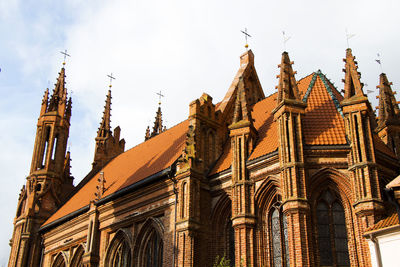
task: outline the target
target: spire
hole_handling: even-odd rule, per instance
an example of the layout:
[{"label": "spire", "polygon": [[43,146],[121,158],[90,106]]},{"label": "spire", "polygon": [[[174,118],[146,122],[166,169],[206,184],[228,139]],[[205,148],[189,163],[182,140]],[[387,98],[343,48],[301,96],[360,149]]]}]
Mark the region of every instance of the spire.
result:
[{"label": "spire", "polygon": [[301,101],[300,99],[296,80],[294,76],[297,73],[293,71],[292,66],[293,62],[290,61],[289,56],[287,52],[283,52],[282,55],[281,64],[277,66],[280,68],[280,75],[276,76],[279,78],[278,91],[278,104],[285,100],[290,100],[288,99],[294,100]]},{"label": "spire", "polygon": [[65,115],[66,118],[69,123],[70,121],[70,120],[72,109],[72,100],[70,96],[67,103],[67,105]]},{"label": "spire", "polygon": [[59,106],[65,104],[67,96],[67,90],[65,87],[65,69],[66,68],[62,67],[60,73],[59,71],[59,76],[51,97],[48,109],[48,111],[55,111],[59,110]]},{"label": "spire", "polygon": [[391,88],[392,83],[388,82],[386,74],[382,73],[380,76],[380,84],[376,87],[380,89],[379,91],[379,109],[378,128],[383,127],[386,125],[393,124],[394,122],[399,123],[398,114],[399,116],[400,111],[393,92]]},{"label": "spire", "polygon": [[48,105],[49,91],[48,87],[45,91],[43,98],[42,103],[40,114],[40,116],[41,116],[46,113]]},{"label": "spire", "polygon": [[157,110],[154,124],[153,129],[151,135],[151,137],[155,136],[163,132],[164,129],[162,123],[162,116],[161,107],[159,104],[158,110]]},{"label": "spire", "polygon": [[97,137],[105,137],[105,138],[111,135],[111,128],[110,124],[111,120],[111,90],[109,90],[106,98],[103,115],[101,123],[97,133]]},{"label": "spire", "polygon": [[147,126],[145,136],[145,141],[149,139],[151,137],[150,134],[150,128],[151,127]]},{"label": "spire", "polygon": [[355,58],[352,54],[352,51],[350,48],[346,49],[346,58],[342,60],[345,62],[345,69],[342,70],[345,72],[345,79],[342,81],[345,83],[344,88],[345,94],[343,98],[348,99],[354,96],[361,97],[365,96],[362,89],[363,87],[363,82],[362,84],[360,80],[361,76],[361,73],[357,71],[358,67],[356,60],[355,62]]}]

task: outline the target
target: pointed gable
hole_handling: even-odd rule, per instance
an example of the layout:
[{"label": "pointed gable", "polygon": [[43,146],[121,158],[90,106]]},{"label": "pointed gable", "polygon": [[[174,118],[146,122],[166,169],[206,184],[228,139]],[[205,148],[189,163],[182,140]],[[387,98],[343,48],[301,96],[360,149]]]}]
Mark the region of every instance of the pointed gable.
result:
[{"label": "pointed gable", "polygon": [[223,100],[218,104],[217,110],[221,111],[223,118],[227,118],[232,115],[235,103],[237,92],[240,84],[246,91],[246,101],[250,107],[259,101],[265,98],[265,96],[258,78],[254,65],[254,55],[251,50],[250,50],[241,55],[240,60],[240,67],[225,96]]}]

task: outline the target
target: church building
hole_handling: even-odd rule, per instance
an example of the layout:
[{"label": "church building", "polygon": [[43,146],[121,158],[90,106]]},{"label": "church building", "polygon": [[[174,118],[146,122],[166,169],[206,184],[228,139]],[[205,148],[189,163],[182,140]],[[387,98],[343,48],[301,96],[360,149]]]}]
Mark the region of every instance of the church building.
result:
[{"label": "church building", "polygon": [[278,83],[275,94],[265,96],[254,65],[254,55],[250,49],[240,56],[239,69],[223,99],[218,102],[205,93],[189,104],[189,114],[186,120],[168,129],[163,126],[161,107],[157,112],[153,128],[145,130],[145,141],[125,151],[125,143],[119,127],[111,129],[111,89],[107,96],[103,115],[94,144],[94,159],[91,171],[75,187],[70,172],[70,154],[67,150],[72,104],[65,87],[65,67],[61,69],[54,92],[46,91],[41,104],[30,171],[19,197],[12,236],[9,266],[50,267],[102,267],[137,266],[143,267],[212,266],[221,259],[232,266],[272,266],[276,267],[311,266],[372,266],[370,249],[365,233],[380,221],[397,215],[383,188],[400,173],[400,111],[389,81],[384,72],[380,76],[378,117],[364,92],[360,73],[351,49],[346,49],[344,63],[344,90],[342,94],[320,70],[297,80],[287,52],[283,52],[279,68]]}]

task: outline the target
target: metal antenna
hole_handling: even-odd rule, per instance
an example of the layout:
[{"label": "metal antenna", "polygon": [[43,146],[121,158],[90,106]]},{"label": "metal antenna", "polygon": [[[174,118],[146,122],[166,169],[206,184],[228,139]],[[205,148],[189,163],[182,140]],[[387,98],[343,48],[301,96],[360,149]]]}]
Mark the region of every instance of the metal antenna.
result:
[{"label": "metal antenna", "polygon": [[68,57],[66,56],[71,57],[67,52],[67,50],[63,51],[60,51],[60,53],[64,55],[63,64],[62,62],[63,66],[65,66],[66,62],[66,57]]},{"label": "metal antenna", "polygon": [[346,38],[347,44],[347,48],[350,48],[349,43],[349,39],[350,39],[356,35],[354,34],[349,34],[347,28],[346,28],[345,32],[346,30]]},{"label": "metal antenna", "polygon": [[285,50],[286,52],[286,42],[292,37],[290,36],[286,37],[285,31],[282,31],[283,37],[284,52]]},{"label": "metal antenna", "polygon": [[112,73],[109,75],[106,76],[110,78],[110,82],[109,86],[110,90],[112,86],[112,80],[115,80],[117,78],[113,77],[113,74]]},{"label": "metal antenna", "polygon": [[246,44],[245,43],[245,48],[248,49],[249,45],[248,47],[248,43],[247,38],[252,36],[247,33],[247,29],[246,27],[244,31],[241,30],[241,31],[244,35],[245,36],[245,40]]}]

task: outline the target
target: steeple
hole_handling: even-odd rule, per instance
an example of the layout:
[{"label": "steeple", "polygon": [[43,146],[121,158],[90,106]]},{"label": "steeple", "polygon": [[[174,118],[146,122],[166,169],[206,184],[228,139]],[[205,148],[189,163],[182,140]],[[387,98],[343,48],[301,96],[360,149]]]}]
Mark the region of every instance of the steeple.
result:
[{"label": "steeple", "polygon": [[121,130],[119,126],[114,129],[114,134],[112,133],[111,128],[111,88],[107,94],[104,108],[103,115],[99,128],[97,132],[97,136],[95,139],[96,143],[94,159],[93,165],[93,169],[100,169],[112,159],[120,154],[124,152],[125,144],[125,139],[120,140],[120,132]]},{"label": "steeple", "polygon": [[400,112],[394,93],[391,88],[392,83],[388,82],[386,74],[382,73],[380,76],[380,84],[376,87],[380,89],[379,91],[379,109],[378,126],[375,130],[383,141],[384,143],[388,145],[397,156],[400,160]]},{"label": "steeple", "polygon": [[299,92],[297,86],[296,80],[294,76],[297,73],[293,71],[292,66],[293,62],[290,61],[289,56],[287,52],[283,52],[282,55],[281,64],[277,66],[280,68],[280,73],[277,77],[279,78],[279,82],[277,87],[278,91],[278,100],[277,98],[278,105],[283,101],[288,100],[301,101],[299,96]]},{"label": "steeple", "polygon": [[358,67],[357,63],[355,60],[355,56],[352,55],[352,51],[350,48],[346,49],[346,58],[342,60],[345,62],[345,67],[343,70],[345,73],[345,79],[342,81],[345,83],[344,88],[345,94],[344,92],[344,97],[345,99],[349,99],[354,97],[358,98],[361,97],[365,97],[363,90],[363,82],[362,84],[360,80],[361,76],[361,73],[357,71]]},{"label": "steeple", "polygon": [[63,66],[60,72],[54,89],[49,101],[49,90],[46,88],[41,105],[39,118],[37,124],[37,129],[30,171],[25,188],[27,189],[22,191],[22,195],[18,204],[17,213],[14,222],[14,232],[11,242],[11,252],[9,262],[9,266],[38,266],[40,258],[40,246],[41,238],[38,232],[40,225],[56,211],[63,203],[68,195],[73,189],[73,178],[70,174],[70,153],[66,151],[69,132],[72,103],[71,97],[67,102],[67,90],[65,87],[65,70]]},{"label": "steeple", "polygon": [[253,120],[251,114],[251,109],[248,104],[245,90],[244,85],[243,79],[242,76],[239,80],[238,88],[236,96],[234,111],[233,116],[233,124],[237,123],[240,121],[244,121],[251,122],[252,124]]},{"label": "steeple", "polygon": [[111,131],[111,125],[110,127],[111,119],[111,90],[109,90],[106,99],[103,113],[102,122],[101,120],[100,126],[97,133],[97,137],[107,138],[108,137],[112,134]]},{"label": "steeple", "polygon": [[65,111],[65,108],[67,100],[67,90],[65,86],[65,69],[66,68],[62,67],[60,73],[59,71],[59,76],[51,97],[50,100],[47,112],[58,111],[59,115],[63,116]]}]

